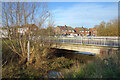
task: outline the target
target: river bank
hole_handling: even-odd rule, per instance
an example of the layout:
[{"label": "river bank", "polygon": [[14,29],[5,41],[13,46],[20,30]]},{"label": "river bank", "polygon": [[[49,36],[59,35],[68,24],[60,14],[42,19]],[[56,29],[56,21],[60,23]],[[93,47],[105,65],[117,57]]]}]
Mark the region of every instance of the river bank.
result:
[{"label": "river bank", "polygon": [[[96,70],[100,71],[99,70],[99,66],[103,66],[103,70],[105,70],[106,71],[104,66],[107,66],[106,62],[105,65],[103,59],[108,59],[109,66],[108,68],[114,67],[110,73],[113,72],[114,69],[115,73],[111,73],[114,74],[116,76],[118,76],[118,67],[115,66],[119,65],[115,63],[114,59],[118,60],[117,59],[116,57],[110,58],[115,54],[119,52],[113,51],[115,52],[109,51],[110,54],[106,54],[100,55],[99,59],[98,60],[98,56],[94,55],[78,53],[75,51],[62,49],[58,49],[54,48],[48,49],[43,50],[43,51],[42,55],[41,52],[38,52],[39,59],[31,61],[32,62],[28,65],[27,65],[23,62],[24,63],[20,64],[16,61],[20,58],[15,55],[12,55],[15,53],[13,53],[5,46],[4,45],[2,51],[3,56],[3,60],[6,59],[7,61],[2,67],[2,77],[5,78],[53,78],[55,73],[55,77],[57,73],[58,76],[59,74],[59,78],[61,75],[61,78],[77,78],[79,76],[80,78],[85,76],[88,77],[92,77],[93,75],[92,73],[96,74],[96,77],[99,77],[97,72],[93,72]],[[112,59],[112,64],[114,64],[115,65],[111,65],[111,61]],[[99,64],[94,64],[94,63],[98,63]],[[108,74],[107,76],[111,76],[110,75]],[[101,74],[105,74],[104,72]],[[105,50],[103,53],[106,52]],[[84,71],[82,72],[80,71]],[[11,55],[8,55],[9,54]],[[102,72],[102,69],[101,70]],[[84,72],[85,71],[85,74]],[[90,74],[87,74],[88,73]]]}]

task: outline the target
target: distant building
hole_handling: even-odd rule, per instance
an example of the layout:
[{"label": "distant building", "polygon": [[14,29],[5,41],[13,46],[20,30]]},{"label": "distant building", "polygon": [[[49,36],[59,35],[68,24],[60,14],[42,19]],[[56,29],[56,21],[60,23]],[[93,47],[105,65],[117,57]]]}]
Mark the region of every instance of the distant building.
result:
[{"label": "distant building", "polygon": [[16,32],[17,32],[24,35],[26,33],[31,33],[31,34],[36,32],[39,28],[34,24],[26,24],[28,25],[19,26],[15,28]]},{"label": "distant building", "polygon": [[8,34],[7,27],[0,27],[0,38],[4,38],[8,37]]},{"label": "distant building", "polygon": [[97,36],[97,32],[96,28],[90,28],[89,31],[90,31],[89,35]]},{"label": "distant building", "polygon": [[66,25],[64,26],[57,26],[54,31],[56,35],[66,35],[67,33],[67,26]]},{"label": "distant building", "polygon": [[85,36],[92,35],[96,36],[97,34],[97,32],[95,28],[90,28],[90,29],[82,27],[84,26],[80,27],[76,27],[75,29],[69,26],[64,25],[66,26],[57,26],[54,31],[55,31],[55,34],[58,35],[62,35],[75,36]]},{"label": "distant building", "polygon": [[89,35],[89,29],[81,27],[76,27],[75,30],[77,34],[77,36],[85,36]]},{"label": "distant building", "polygon": [[67,27],[67,33],[65,33],[69,36],[74,36],[75,34],[75,30],[71,27]]},{"label": "distant building", "polygon": [[61,35],[74,36],[76,33],[74,29],[70,26],[65,26],[67,25],[63,26],[57,26],[54,31],[55,31],[56,36],[57,35]]},{"label": "distant building", "polygon": [[[25,35],[26,32],[26,34],[31,33],[31,34],[36,32],[39,28],[34,24],[28,24],[25,26],[26,25],[13,27],[8,28],[10,29],[10,34],[13,35],[17,33],[18,34]],[[8,31],[7,27],[0,27],[0,32],[2,35],[2,37],[7,37],[8,35]]]}]

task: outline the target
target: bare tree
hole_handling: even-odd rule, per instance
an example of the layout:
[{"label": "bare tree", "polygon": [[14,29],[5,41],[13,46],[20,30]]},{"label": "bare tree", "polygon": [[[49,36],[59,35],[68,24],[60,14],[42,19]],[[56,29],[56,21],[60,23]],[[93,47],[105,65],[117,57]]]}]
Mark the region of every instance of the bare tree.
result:
[{"label": "bare tree", "polygon": [[[49,15],[48,14],[48,9],[47,11],[45,6],[42,6],[41,8],[41,4],[44,5],[41,3],[33,3],[17,2],[6,2],[8,3],[3,3],[2,8],[3,6],[2,12],[3,10],[2,18],[3,22],[3,26],[6,27],[7,27],[8,38],[3,38],[3,42],[15,53],[19,55],[20,59],[20,61],[23,60],[21,61],[26,61],[27,57],[28,49],[27,43],[31,40],[29,39],[33,34],[31,31],[31,29],[32,26],[28,25],[30,24],[35,24],[36,20],[41,20],[37,22],[40,24],[39,25],[39,28],[41,28],[41,27],[45,22]],[[33,33],[37,36],[36,37],[35,41],[32,41],[33,46],[32,44],[30,51],[31,55],[34,51],[36,51],[37,48],[34,47],[38,46],[39,47],[38,41],[37,37],[39,37],[39,31],[35,33]],[[26,29],[29,28],[29,31],[27,32],[22,33],[18,32],[18,27],[22,27],[23,25]],[[39,19],[34,15],[38,14],[37,15],[39,14]],[[10,40],[9,41],[9,43],[5,41],[7,41],[6,39]],[[40,11],[42,12],[39,12]]]}]

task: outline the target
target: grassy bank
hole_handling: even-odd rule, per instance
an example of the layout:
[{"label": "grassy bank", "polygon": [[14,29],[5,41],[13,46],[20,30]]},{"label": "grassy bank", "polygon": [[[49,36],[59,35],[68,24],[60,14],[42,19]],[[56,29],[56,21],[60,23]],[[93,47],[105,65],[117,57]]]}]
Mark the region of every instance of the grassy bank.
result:
[{"label": "grassy bank", "polygon": [[70,78],[120,78],[120,64],[119,66],[120,60],[120,55],[117,53],[112,52],[111,54],[107,55],[107,54],[99,56],[96,60],[88,64],[83,65],[81,66],[82,65],[73,66],[70,70],[68,69],[62,70],[61,72],[63,75],[65,79]]},{"label": "grassy bank", "polygon": [[[2,69],[2,78],[44,78],[47,74],[50,71],[54,70],[58,71],[63,68],[69,68],[74,62],[74,61],[69,59],[62,56],[57,56],[53,53],[57,53],[56,51],[51,49],[45,48],[44,49],[44,50],[36,52],[37,57],[40,57],[37,59],[33,59],[29,65],[27,65],[25,61],[24,61],[20,63],[19,64],[20,57],[15,53],[10,50],[12,49],[8,49],[10,48],[4,43],[2,43],[2,57],[3,55],[2,60],[3,64]],[[10,42],[8,41],[7,41],[8,43]]]}]

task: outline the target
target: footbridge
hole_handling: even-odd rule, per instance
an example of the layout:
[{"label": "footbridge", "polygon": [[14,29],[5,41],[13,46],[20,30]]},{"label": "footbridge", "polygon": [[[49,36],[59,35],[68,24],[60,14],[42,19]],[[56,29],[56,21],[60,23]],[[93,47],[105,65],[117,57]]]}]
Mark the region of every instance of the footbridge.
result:
[{"label": "footbridge", "polygon": [[98,54],[100,54],[100,50],[101,48],[100,47],[90,46],[84,46],[76,44],[77,45],[73,44],[64,44],[64,43],[60,45],[61,46],[57,48],[62,49],[63,49],[76,51],[76,53],[89,54],[93,55]]},{"label": "footbridge", "polygon": [[[101,51],[113,49],[111,50],[118,50],[118,48],[112,47],[107,47],[93,46],[89,46],[77,44],[71,44],[63,43],[57,48],[59,49],[63,49],[76,51],[76,53],[86,54],[93,55],[97,55],[101,54]],[[55,47],[57,46],[55,45],[54,45]]]}]

